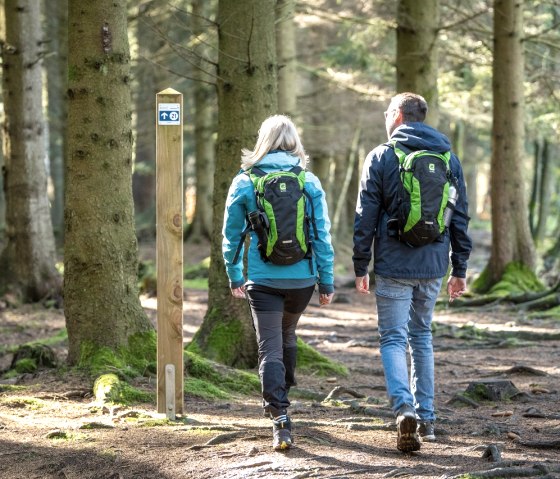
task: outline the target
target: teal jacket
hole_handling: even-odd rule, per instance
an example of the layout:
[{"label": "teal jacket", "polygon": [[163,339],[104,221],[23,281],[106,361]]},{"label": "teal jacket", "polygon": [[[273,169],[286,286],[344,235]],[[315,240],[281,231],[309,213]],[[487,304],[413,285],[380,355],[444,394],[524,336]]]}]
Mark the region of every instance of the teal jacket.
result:
[{"label": "teal jacket", "polygon": [[[277,265],[263,261],[257,249],[258,240],[254,231],[250,231],[250,245],[248,253],[248,261],[247,282],[281,289],[302,288],[318,283],[320,293],[334,293],[334,251],[331,243],[330,224],[325,195],[318,178],[310,172],[306,172],[305,188],[312,199],[317,230],[317,238],[310,232],[313,252],[312,269],[307,258],[291,266]],[[257,210],[255,193],[252,181],[246,173],[240,172],[233,180],[228,193],[224,214],[222,251],[231,288],[237,288],[245,283],[242,259],[233,265],[233,260],[246,224],[247,213]],[[276,150],[266,155],[258,164],[258,167],[267,173],[275,171],[287,171],[299,164],[299,159],[283,151]]]}]

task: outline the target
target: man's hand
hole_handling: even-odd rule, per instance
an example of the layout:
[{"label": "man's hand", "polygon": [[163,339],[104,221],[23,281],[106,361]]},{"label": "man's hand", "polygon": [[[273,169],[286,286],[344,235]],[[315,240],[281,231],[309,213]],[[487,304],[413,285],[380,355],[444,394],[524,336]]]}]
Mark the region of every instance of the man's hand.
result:
[{"label": "man's hand", "polygon": [[246,298],[245,287],[243,286],[238,287],[240,288],[231,288],[231,292],[234,297],[240,299],[244,299]]},{"label": "man's hand", "polygon": [[461,278],[450,276],[448,280],[447,287],[447,292],[449,296],[449,303],[453,302],[456,298],[460,297],[466,290],[467,286],[465,278]]},{"label": "man's hand", "polygon": [[320,294],[320,299],[319,297],[320,302],[320,306],[331,304],[332,300],[334,296],[334,293],[322,293],[324,294]]},{"label": "man's hand", "polygon": [[360,277],[356,277],[355,282],[356,289],[359,293],[364,294],[370,294],[369,287],[369,275],[365,275],[367,276]]}]

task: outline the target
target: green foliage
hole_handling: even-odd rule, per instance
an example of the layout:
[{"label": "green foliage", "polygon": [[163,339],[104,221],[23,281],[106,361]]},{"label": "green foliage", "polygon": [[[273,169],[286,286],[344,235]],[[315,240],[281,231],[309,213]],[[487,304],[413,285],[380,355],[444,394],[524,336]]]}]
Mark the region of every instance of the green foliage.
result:
[{"label": "green foliage", "polygon": [[298,348],[297,355],[297,368],[300,370],[320,375],[321,376],[334,375],[348,376],[348,370],[344,365],[335,362],[329,359],[304,342],[301,338],[298,338],[297,343]]}]

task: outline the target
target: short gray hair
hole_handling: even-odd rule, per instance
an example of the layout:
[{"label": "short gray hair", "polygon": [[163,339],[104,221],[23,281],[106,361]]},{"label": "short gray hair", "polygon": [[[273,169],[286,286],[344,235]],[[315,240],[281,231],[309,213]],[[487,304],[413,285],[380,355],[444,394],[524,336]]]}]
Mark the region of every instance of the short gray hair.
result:
[{"label": "short gray hair", "polygon": [[295,126],[291,119],[284,115],[274,115],[269,117],[262,123],[258,133],[258,138],[253,150],[243,149],[241,159],[241,166],[243,170],[248,170],[262,159],[268,152],[278,149],[299,158],[301,167],[305,168],[308,159]]}]

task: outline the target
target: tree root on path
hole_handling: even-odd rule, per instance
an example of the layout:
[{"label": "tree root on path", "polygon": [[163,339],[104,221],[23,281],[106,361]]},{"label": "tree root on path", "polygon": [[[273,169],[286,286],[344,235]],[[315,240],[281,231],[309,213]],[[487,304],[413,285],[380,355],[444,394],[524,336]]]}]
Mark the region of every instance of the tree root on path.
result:
[{"label": "tree root on path", "polygon": [[[501,479],[525,477],[536,477],[540,476],[543,479],[546,477],[555,477],[553,474],[560,472],[560,465],[554,465],[544,464],[536,464],[530,467],[499,467],[489,470],[468,472],[469,477],[473,479],[486,479],[490,478],[497,479]],[[465,473],[448,477],[445,479],[458,479],[464,477]]]},{"label": "tree root on path", "polygon": [[474,408],[479,408],[480,404],[473,400],[463,395],[459,394],[455,394],[446,404],[450,405],[456,402],[460,402],[470,406]]},{"label": "tree root on path", "polygon": [[329,401],[335,399],[339,397],[343,394],[347,394],[355,398],[365,398],[365,395],[354,390],[341,386],[336,386],[327,396],[323,401]]}]

